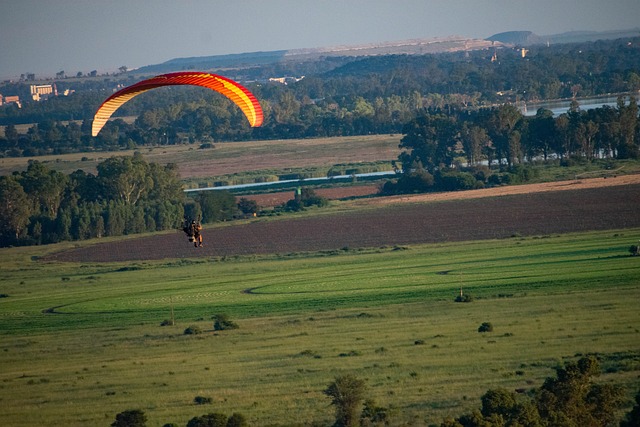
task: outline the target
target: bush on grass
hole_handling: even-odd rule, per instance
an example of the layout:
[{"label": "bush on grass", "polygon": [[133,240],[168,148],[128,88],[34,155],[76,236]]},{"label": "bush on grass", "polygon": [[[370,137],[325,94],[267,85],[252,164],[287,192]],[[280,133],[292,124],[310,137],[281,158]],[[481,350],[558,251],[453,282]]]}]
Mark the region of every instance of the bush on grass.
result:
[{"label": "bush on grass", "polygon": [[456,296],[455,300],[453,301],[458,302],[465,302],[463,303],[471,302],[473,301],[473,297],[471,295],[465,294],[467,295],[460,295]]},{"label": "bush on grass", "polygon": [[187,335],[195,335],[200,334],[202,333],[202,329],[200,327],[193,325],[191,325],[184,330],[184,334]]},{"label": "bush on grass", "polygon": [[236,329],[240,327],[225,314],[217,314],[213,316],[214,322],[214,330],[218,331],[232,329]]},{"label": "bush on grass", "polygon": [[211,397],[197,396],[194,399],[194,403],[198,405],[209,404],[213,403],[212,402],[212,398]]},{"label": "bush on grass", "polygon": [[492,332],[493,330],[493,325],[489,322],[483,322],[478,329],[478,332]]},{"label": "bush on grass", "polygon": [[111,427],[145,427],[146,425],[147,418],[143,410],[127,410],[120,413],[116,415],[116,419],[111,425]]}]

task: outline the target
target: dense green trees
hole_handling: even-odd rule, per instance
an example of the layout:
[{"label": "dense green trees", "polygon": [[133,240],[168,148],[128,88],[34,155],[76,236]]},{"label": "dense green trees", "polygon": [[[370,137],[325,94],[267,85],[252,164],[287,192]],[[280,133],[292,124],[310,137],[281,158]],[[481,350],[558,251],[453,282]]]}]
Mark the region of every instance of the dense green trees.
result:
[{"label": "dense green trees", "polygon": [[[638,158],[640,154],[640,127],[638,123],[638,103],[632,96],[628,102],[620,99],[616,108],[606,107],[582,111],[578,103],[574,103],[570,111],[555,118],[550,110],[540,109],[535,116],[525,117],[515,107],[508,105],[474,111],[451,109],[446,114],[439,109],[425,111],[404,126],[400,147],[402,151],[398,158],[403,174],[401,178],[385,184],[383,192],[389,194],[419,192],[436,190],[445,191],[474,188],[491,185],[526,181],[522,165],[540,160],[559,159],[564,165],[575,161],[591,161],[598,158]],[[501,171],[511,173],[503,179],[497,174],[491,175],[491,166],[498,166]]]},{"label": "dense green trees", "polygon": [[220,221],[231,220],[234,216],[237,209],[237,204],[234,196],[230,193],[226,191],[207,191],[205,192],[200,192],[197,197],[197,201],[200,207],[202,215],[201,219],[202,223],[211,223]]},{"label": "dense green trees", "polygon": [[68,176],[50,169],[38,161],[31,161],[26,171],[7,177],[0,177],[0,245],[49,243],[73,239],[78,240],[96,237],[137,233],[175,228],[181,223],[183,216],[184,193],[175,166],[171,165],[163,166],[145,162],[140,155],[130,157],[114,157],[98,165],[98,175],[77,171]]},{"label": "dense green trees", "polygon": [[[612,425],[616,418],[616,412],[624,402],[622,388],[608,384],[596,384],[592,379],[600,374],[600,366],[597,358],[589,356],[556,369],[556,377],[547,379],[541,387],[534,392],[532,398],[503,389],[493,389],[486,392],[481,399],[483,408],[455,419],[447,419],[442,423],[442,427],[472,427],[525,426],[537,427],[556,426],[574,426],[595,427]],[[633,410],[626,418],[631,419],[634,415]]]},{"label": "dense green trees", "polygon": [[40,244],[53,243],[66,240],[78,240],[181,228],[184,218],[199,219],[204,223],[231,220],[241,213],[250,214],[259,210],[258,204],[245,199],[242,203],[237,203],[235,197],[225,190],[202,192],[194,199],[186,199],[176,166],[172,164],[164,166],[154,163],[147,163],[140,154],[130,157],[112,157],[99,164],[95,175],[79,170],[68,175],[52,170],[39,161],[30,161],[26,171],[9,176],[0,176],[0,246]]},{"label": "dense green trees", "polygon": [[187,427],[247,427],[248,423],[243,415],[239,413],[233,413],[228,419],[226,415],[219,413],[210,413],[205,415],[194,417],[187,423]]},{"label": "dense green trees", "polygon": [[[67,97],[55,97],[43,102],[25,102],[22,108],[11,105],[0,108],[0,125],[11,125],[0,140],[0,154],[6,156],[34,155],[95,150],[109,150],[146,145],[257,139],[272,139],[400,132],[404,124],[426,109],[449,111],[450,107],[472,112],[492,105],[513,104],[517,102],[636,91],[640,89],[640,53],[633,47],[639,40],[615,40],[592,43],[532,47],[524,60],[516,50],[498,49],[498,61],[490,62],[491,53],[483,51],[434,55],[394,55],[360,58],[322,58],[315,61],[271,65],[243,71],[242,77],[256,82],[248,85],[260,100],[265,111],[265,123],[261,128],[251,129],[239,110],[227,100],[201,88],[186,87],[152,91],[125,104],[116,112],[121,117],[137,117],[134,123],[117,119],[110,122],[96,138],[89,137],[90,122],[100,102],[119,85],[131,83],[146,76],[124,75],[117,78],[58,81],[58,90],[70,89],[76,91]],[[498,159],[514,162],[525,138],[524,129],[512,129],[515,112],[504,109],[484,129],[491,136]],[[632,141],[637,112],[632,106],[621,115],[617,148],[622,156],[633,157],[635,150]],[[584,151],[590,152],[589,144],[599,141],[594,126],[584,123],[563,128],[572,141],[580,141]],[[296,73],[308,76],[296,83],[285,85],[266,81],[276,73]],[[28,96],[28,85],[19,84],[12,87],[0,87],[0,93]],[[27,134],[18,133],[14,125],[23,123],[34,124]],[[484,138],[470,128],[466,140]],[[553,147],[562,156],[561,147],[574,149],[571,144]],[[469,149],[466,155],[476,158]]]}]

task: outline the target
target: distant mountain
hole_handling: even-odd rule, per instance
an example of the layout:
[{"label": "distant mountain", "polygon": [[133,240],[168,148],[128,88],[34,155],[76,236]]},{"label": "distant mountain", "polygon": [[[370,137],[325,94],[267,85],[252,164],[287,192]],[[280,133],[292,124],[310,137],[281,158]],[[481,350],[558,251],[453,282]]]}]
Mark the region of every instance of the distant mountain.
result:
[{"label": "distant mountain", "polygon": [[498,33],[485,40],[502,43],[510,45],[528,46],[538,44],[553,44],[576,43],[593,41],[607,39],[615,39],[629,37],[636,37],[640,36],[640,28],[635,29],[600,32],[590,31],[578,31],[568,32],[552,35],[540,36],[530,31],[513,31]]}]

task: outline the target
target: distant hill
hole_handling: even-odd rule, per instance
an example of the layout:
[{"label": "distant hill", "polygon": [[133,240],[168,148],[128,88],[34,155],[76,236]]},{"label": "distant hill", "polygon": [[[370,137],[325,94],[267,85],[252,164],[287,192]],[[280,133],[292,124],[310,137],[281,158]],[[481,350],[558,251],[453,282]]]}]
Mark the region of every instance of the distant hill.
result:
[{"label": "distant hill", "polygon": [[232,68],[241,68],[276,63],[282,60],[288,51],[283,50],[278,51],[258,52],[235,54],[221,55],[200,57],[180,58],[172,59],[160,64],[150,65],[141,67],[133,71],[136,73],[163,73],[175,71],[192,70],[202,70]]},{"label": "distant hill", "polygon": [[315,48],[248,53],[172,59],[163,63],[145,66],[131,71],[133,73],[153,74],[187,70],[206,70],[243,69],[287,62],[296,62],[313,61],[322,58],[331,58],[360,57],[399,54],[417,55],[422,54],[477,50],[489,48],[496,43],[487,40],[471,39],[458,36],[451,36],[442,38],[418,39],[358,45],[349,45],[320,48]]},{"label": "distant hill", "polygon": [[636,37],[640,36],[640,28],[635,29],[600,32],[590,31],[576,31],[563,33],[552,35],[540,36],[530,31],[514,31],[504,32],[493,35],[485,40],[503,43],[509,45],[513,45],[526,46],[538,44],[557,44],[586,42],[599,40],[625,38],[626,37]]},{"label": "distant hill", "polygon": [[236,78],[247,80],[261,78],[256,68],[267,68],[272,71],[272,75],[277,75],[281,72],[286,73],[296,72],[300,75],[326,71],[352,61],[356,58],[390,55],[420,55],[436,53],[480,50],[504,46],[527,46],[537,44],[553,44],[572,43],[640,36],[640,28],[635,29],[603,32],[570,32],[554,35],[540,36],[530,31],[511,31],[496,34],[484,40],[455,36],[421,39],[415,39],[358,45],[348,45],[319,48],[269,51],[172,59],[163,63],[144,66],[134,70],[130,70],[130,74],[145,74],[149,75],[180,71],[193,70],[223,72],[228,73],[232,70],[237,74]]},{"label": "distant hill", "polygon": [[514,45],[526,45],[537,44],[541,42],[541,38],[532,32],[530,31],[510,31],[496,34],[486,39],[490,41],[500,42],[505,44]]}]

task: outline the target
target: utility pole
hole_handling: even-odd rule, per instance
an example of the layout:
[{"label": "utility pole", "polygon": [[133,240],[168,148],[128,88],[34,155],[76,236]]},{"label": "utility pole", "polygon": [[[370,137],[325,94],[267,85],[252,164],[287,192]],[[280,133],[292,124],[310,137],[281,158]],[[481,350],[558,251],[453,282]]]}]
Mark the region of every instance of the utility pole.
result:
[{"label": "utility pole", "polygon": [[171,315],[170,320],[171,326],[175,326],[174,308],[173,305],[172,298],[170,295],[170,301]]}]

